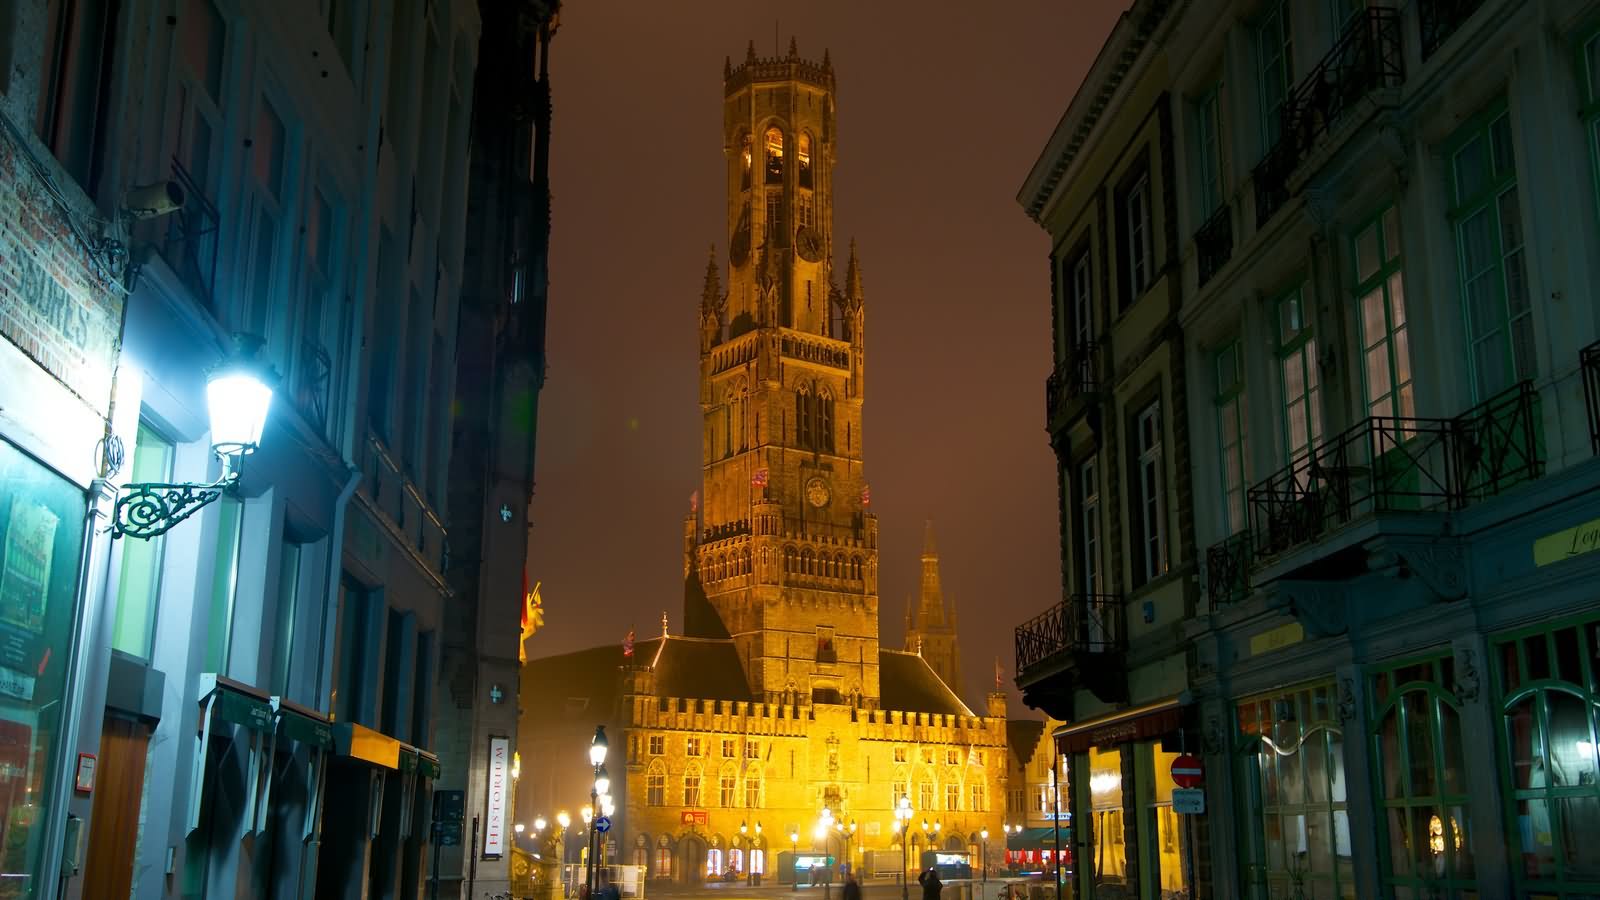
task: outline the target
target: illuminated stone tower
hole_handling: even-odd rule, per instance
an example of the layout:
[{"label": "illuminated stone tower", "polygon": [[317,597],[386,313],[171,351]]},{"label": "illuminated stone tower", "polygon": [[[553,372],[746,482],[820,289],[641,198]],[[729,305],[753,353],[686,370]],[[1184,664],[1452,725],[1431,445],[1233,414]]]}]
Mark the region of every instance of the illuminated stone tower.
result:
[{"label": "illuminated stone tower", "polygon": [[920,596],[914,618],[911,603],[907,605],[905,650],[920,654],[937,675],[957,694],[961,694],[960,656],[957,635],[957,617],[953,600],[947,610],[942,591],[938,554],[932,520],[926,523],[923,549],[921,556],[921,575]]},{"label": "illuminated stone tower", "polygon": [[[877,577],[878,527],[865,502],[862,455],[863,293],[860,269],[851,246],[842,289],[834,283],[831,186],[835,153],[834,74],[826,52],[820,63],[803,60],[792,41],[786,58],[759,59],[752,44],[742,65],[725,64],[723,133],[727,170],[727,291],[723,291],[715,254],[707,268],[700,306],[700,400],[703,413],[703,507],[686,525],[688,557],[694,560],[704,601],[733,639],[754,696],[769,702],[846,703],[875,709],[880,699]],[[686,610],[686,622],[711,618]]]}]

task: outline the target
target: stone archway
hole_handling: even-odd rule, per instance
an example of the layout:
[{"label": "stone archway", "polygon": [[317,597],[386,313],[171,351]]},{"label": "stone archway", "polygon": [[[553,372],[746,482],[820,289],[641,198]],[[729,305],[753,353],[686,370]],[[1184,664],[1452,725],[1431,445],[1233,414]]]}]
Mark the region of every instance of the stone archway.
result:
[{"label": "stone archway", "polygon": [[690,833],[683,836],[678,842],[677,863],[678,877],[673,880],[686,885],[701,885],[705,880],[705,868],[708,845],[702,836],[694,833]]}]

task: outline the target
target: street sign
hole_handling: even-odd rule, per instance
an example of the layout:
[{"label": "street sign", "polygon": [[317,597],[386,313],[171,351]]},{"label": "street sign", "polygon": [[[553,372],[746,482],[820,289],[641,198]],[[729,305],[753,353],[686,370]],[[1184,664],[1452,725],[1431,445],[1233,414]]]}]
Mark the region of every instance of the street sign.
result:
[{"label": "street sign", "polygon": [[437,791],[434,796],[435,800],[435,815],[438,821],[460,823],[464,821],[464,792],[457,790]]},{"label": "street sign", "polygon": [[1201,760],[1193,755],[1182,754],[1175,758],[1171,766],[1171,775],[1178,788],[1197,788],[1203,781],[1203,766]]},{"label": "street sign", "polygon": [[1172,805],[1175,813],[1187,815],[1203,814],[1205,810],[1204,790],[1199,789],[1175,789],[1172,793]]},{"label": "street sign", "polygon": [[439,846],[461,846],[463,827],[462,823],[439,823]]},{"label": "street sign", "polygon": [[594,826],[596,831],[603,834],[609,831],[611,827],[611,820],[606,815],[601,815],[594,819]]}]

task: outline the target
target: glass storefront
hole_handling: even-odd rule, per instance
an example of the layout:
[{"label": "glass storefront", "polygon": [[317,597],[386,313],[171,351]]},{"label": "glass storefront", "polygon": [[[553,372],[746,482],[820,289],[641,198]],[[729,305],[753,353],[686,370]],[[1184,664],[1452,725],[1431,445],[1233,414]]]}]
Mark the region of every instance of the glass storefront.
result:
[{"label": "glass storefront", "polygon": [[74,621],[85,510],[85,493],[0,439],[0,898],[31,898],[49,895],[51,887],[37,882],[45,840],[44,833],[64,697],[70,643]]},{"label": "glass storefront", "polygon": [[1592,618],[1496,637],[1492,654],[1500,713],[1499,724],[1501,780],[1509,798],[1508,842],[1512,845],[1511,867],[1521,894],[1563,900],[1600,894],[1600,856],[1591,842],[1600,831],[1600,765],[1596,748],[1597,704],[1600,700],[1596,655],[1600,650],[1600,619]]},{"label": "glass storefront", "polygon": [[1444,655],[1385,666],[1371,673],[1369,726],[1380,809],[1379,846],[1386,886],[1401,900],[1476,897],[1467,783],[1462,756],[1462,735],[1452,655]]},{"label": "glass storefront", "polygon": [[1251,898],[1355,898],[1355,890],[1343,748],[1344,736],[1336,712],[1332,682],[1299,686],[1240,700],[1237,708],[1239,783],[1237,795],[1243,885]]},{"label": "glass storefront", "polygon": [[1106,749],[1092,748],[1088,751],[1090,804],[1092,813],[1093,868],[1092,876],[1096,896],[1115,897],[1118,890],[1126,885],[1126,848],[1122,780],[1122,755],[1119,747]]}]

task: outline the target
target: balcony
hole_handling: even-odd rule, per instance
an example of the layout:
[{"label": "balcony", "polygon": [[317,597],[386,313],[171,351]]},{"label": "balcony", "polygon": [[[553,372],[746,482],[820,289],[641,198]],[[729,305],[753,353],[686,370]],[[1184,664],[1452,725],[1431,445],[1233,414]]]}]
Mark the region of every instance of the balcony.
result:
[{"label": "balcony", "polygon": [[[1125,608],[1121,595],[1095,594],[1074,594],[1015,629],[1015,654],[1017,679],[1031,705],[1056,715],[1051,698],[1070,696],[1073,685],[1081,684],[1109,703],[1126,697],[1126,684],[1121,659],[1126,647]],[[1067,674],[1065,681],[1052,678],[1059,672]]]},{"label": "balcony", "polygon": [[1097,373],[1100,359],[1100,342],[1091,342],[1077,344],[1068,358],[1059,362],[1046,382],[1047,423],[1054,423],[1059,415],[1064,415],[1068,408],[1080,398],[1094,397],[1098,389]]},{"label": "balcony", "polygon": [[1250,587],[1250,572],[1254,555],[1250,532],[1246,529],[1208,548],[1206,556],[1206,574],[1207,594],[1213,611],[1222,606],[1238,601],[1248,595]]},{"label": "balcony", "polygon": [[1418,8],[1421,43],[1421,59],[1428,60],[1482,4],[1482,0],[1419,0]]},{"label": "balcony", "polygon": [[1584,348],[1580,353],[1580,360],[1583,379],[1592,450],[1596,455],[1600,455],[1600,340]]},{"label": "balcony", "polygon": [[216,260],[220,216],[214,204],[205,196],[203,188],[175,157],[171,165],[173,179],[183,191],[185,200],[179,210],[167,217],[167,231],[161,247],[161,254],[183,284],[208,308],[213,308],[214,300]]},{"label": "balcony", "polygon": [[1289,179],[1319,141],[1361,101],[1377,89],[1398,87],[1404,79],[1401,19],[1398,10],[1387,7],[1372,7],[1350,22],[1332,48],[1295,88],[1279,108],[1279,138],[1251,173],[1255,185],[1257,229],[1261,228],[1289,199]]},{"label": "balcony", "polygon": [[[1252,565],[1306,545],[1350,523],[1375,514],[1457,510],[1542,474],[1537,396],[1530,382],[1524,382],[1453,419],[1371,417],[1320,444],[1296,462],[1252,487],[1248,494],[1250,525],[1246,555]],[[1220,544],[1207,552],[1230,556],[1224,567],[1242,555]]]},{"label": "balcony", "polygon": [[1198,285],[1203,286],[1228,262],[1233,251],[1234,241],[1230,206],[1224,202],[1195,233],[1194,240],[1196,250]]}]

